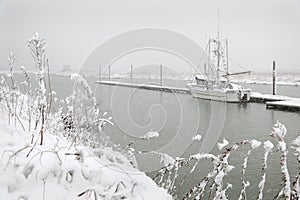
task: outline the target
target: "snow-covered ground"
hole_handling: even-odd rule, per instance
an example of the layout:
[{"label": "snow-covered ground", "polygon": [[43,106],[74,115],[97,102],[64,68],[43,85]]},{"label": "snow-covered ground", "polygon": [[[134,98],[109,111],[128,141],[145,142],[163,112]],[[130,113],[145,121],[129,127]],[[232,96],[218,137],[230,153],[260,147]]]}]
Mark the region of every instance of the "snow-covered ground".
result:
[{"label": "snow-covered ground", "polygon": [[[255,74],[248,75],[232,76],[231,79],[232,82],[246,83],[253,84],[272,84],[272,78],[273,78],[271,73],[253,73]],[[298,73],[278,73],[276,76],[276,84],[279,85],[289,85],[300,86],[300,74]]]},{"label": "snow-covered ground", "polygon": [[[260,84],[272,84],[272,74],[270,73],[254,73],[250,75],[244,75],[232,76],[230,77],[230,81],[238,83]],[[287,85],[300,86],[300,73],[278,73],[276,76],[276,81],[277,85]],[[190,74],[186,74],[182,73],[184,74],[169,75],[171,74],[163,74],[163,78],[165,79],[174,80],[184,80],[188,81],[194,79],[194,75]],[[146,79],[160,79],[160,75],[158,74],[153,75],[145,74],[133,74],[133,78]],[[127,74],[114,74],[110,77],[113,78],[129,78],[131,77]],[[107,73],[102,76],[107,78]]]},{"label": "snow-covered ground", "polygon": [[46,199],[50,200],[83,199],[161,199],[172,199],[165,190],[160,188],[148,177],[130,164],[129,160],[120,153],[115,151],[108,147],[98,149],[94,149],[84,146],[72,146],[70,149],[70,142],[63,137],[51,132],[51,130],[46,131],[44,138],[44,144],[34,146],[30,143],[31,139],[31,135],[20,127],[9,126],[6,115],[3,114],[3,108],[1,108],[0,121],[0,154],[1,158],[0,173],[0,200],[16,199],[23,200],[37,200]]}]

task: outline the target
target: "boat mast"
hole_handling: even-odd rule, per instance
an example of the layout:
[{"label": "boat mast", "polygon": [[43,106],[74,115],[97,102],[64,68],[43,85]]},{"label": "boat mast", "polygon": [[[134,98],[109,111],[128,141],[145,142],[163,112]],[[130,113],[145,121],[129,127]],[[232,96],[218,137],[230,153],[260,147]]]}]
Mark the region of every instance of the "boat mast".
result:
[{"label": "boat mast", "polygon": [[226,37],[226,75],[230,74],[229,73],[229,69],[228,56],[228,40]]},{"label": "boat mast", "polygon": [[209,71],[211,67],[211,63],[212,65],[211,61],[210,52],[211,54],[210,50],[211,52],[211,38],[209,38],[208,49],[208,55],[209,53],[208,58],[208,62],[207,73],[207,77],[209,80]]},{"label": "boat mast", "polygon": [[217,38],[217,82],[219,85],[220,79],[220,45],[219,30],[219,7],[218,10],[218,23]]}]

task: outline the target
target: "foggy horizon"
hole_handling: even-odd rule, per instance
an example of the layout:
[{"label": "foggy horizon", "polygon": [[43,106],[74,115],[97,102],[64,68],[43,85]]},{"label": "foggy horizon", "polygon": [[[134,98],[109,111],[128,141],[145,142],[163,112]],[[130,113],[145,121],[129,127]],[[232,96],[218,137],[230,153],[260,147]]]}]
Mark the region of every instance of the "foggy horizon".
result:
[{"label": "foggy horizon", "polygon": [[93,50],[98,46],[112,37],[124,32],[147,27],[155,27],[174,31],[184,35],[197,43],[204,49],[209,37],[215,37],[217,33],[218,21],[217,13],[219,8],[220,16],[220,37],[229,39],[229,57],[242,66],[256,73],[267,73],[271,71],[272,61],[276,61],[279,73],[300,73],[300,52],[298,48],[300,44],[300,11],[300,1],[296,0],[280,1],[282,0],[246,1],[229,0],[225,1],[218,0],[210,1],[205,0],[185,2],[168,0],[161,2],[157,0],[149,2],[134,0],[124,2],[84,0],[74,1],[69,0],[61,1],[37,1],[31,0],[25,1],[9,0],[1,0],[0,5],[0,20],[1,28],[0,39],[1,43],[0,52],[0,69],[8,69],[7,58],[8,52],[13,51],[16,55],[16,67],[23,65],[30,69],[33,64],[26,42],[34,32],[39,32],[42,37],[46,39],[46,52],[52,70],[60,71],[64,65],[71,65],[73,70],[78,70]]}]

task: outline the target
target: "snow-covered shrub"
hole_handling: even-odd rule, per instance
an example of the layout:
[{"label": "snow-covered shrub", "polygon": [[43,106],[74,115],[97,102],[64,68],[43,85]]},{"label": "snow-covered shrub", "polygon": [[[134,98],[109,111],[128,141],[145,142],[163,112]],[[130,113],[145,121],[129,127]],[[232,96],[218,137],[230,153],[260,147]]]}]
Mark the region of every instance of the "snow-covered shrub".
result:
[{"label": "snow-covered shrub", "polygon": [[57,113],[58,120],[55,123],[61,124],[59,128],[63,133],[73,141],[72,145],[81,144],[87,145],[93,147],[98,147],[105,146],[105,135],[102,135],[102,127],[107,123],[113,124],[110,121],[110,117],[106,118],[106,112],[102,112],[99,107],[94,94],[91,88],[85,79],[81,75],[77,74],[72,74],[71,79],[73,86],[72,94],[65,99],[61,101],[61,107]]}]

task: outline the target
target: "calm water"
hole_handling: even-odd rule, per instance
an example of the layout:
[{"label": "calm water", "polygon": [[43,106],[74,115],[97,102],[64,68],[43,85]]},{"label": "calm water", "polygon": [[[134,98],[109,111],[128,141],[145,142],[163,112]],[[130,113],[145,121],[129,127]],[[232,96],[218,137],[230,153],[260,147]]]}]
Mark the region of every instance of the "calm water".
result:
[{"label": "calm water", "polygon": [[[232,143],[238,142],[244,139],[254,139],[262,141],[271,140],[269,134],[274,123],[278,120],[286,125],[288,129],[287,141],[289,145],[297,136],[300,130],[300,113],[266,110],[264,104],[250,103],[243,105],[208,101],[196,99],[189,95],[166,93],[154,91],[102,85],[98,85],[96,89],[96,95],[102,109],[113,117],[114,126],[108,125],[104,128],[105,133],[110,136],[113,143],[125,146],[135,138],[140,137],[152,130],[160,132],[160,137],[149,140],[137,140],[133,146],[137,151],[158,151],[167,153],[175,157],[182,157],[201,152],[219,153],[214,144],[221,141],[225,137]],[[257,185],[260,181],[263,152],[262,147],[252,152],[248,162],[248,166],[245,179],[251,181],[251,186],[247,189],[248,199],[257,199]],[[278,152],[274,152],[270,156],[268,163],[267,180],[265,190],[265,199],[272,199],[279,190],[281,178]],[[230,163],[236,167],[224,181],[233,184],[233,189],[228,191],[229,199],[237,199],[241,188],[241,169],[243,158],[249,148],[242,148],[230,156]],[[178,187],[178,198],[201,180],[209,172],[211,161],[201,161],[193,174],[189,175],[183,185]],[[139,168],[153,176],[160,165],[158,156],[145,153],[137,156]],[[52,86],[58,97],[65,97],[71,92],[72,86],[70,80],[63,77],[52,77]],[[300,88],[292,86],[278,86],[279,94],[300,97]],[[293,150],[289,148],[289,168],[292,179],[298,171],[296,160],[292,154]],[[263,92],[268,92],[270,89],[268,85],[250,85],[254,91]],[[180,81],[165,81],[166,85],[182,87],[186,82]],[[198,134],[202,134],[202,140],[192,142],[192,137]],[[191,168],[185,166],[180,172],[179,179]],[[136,82],[143,83],[156,82],[151,80],[135,80]]]},{"label": "calm water", "polygon": [[[226,104],[218,102],[212,102],[193,98],[189,95],[164,93],[153,91],[135,89],[123,87],[117,87],[101,85],[97,91],[97,97],[101,101],[103,109],[109,111],[112,115],[116,126],[110,126],[105,128],[106,131],[116,143],[129,143],[129,135],[140,136],[153,129],[159,131],[161,137],[147,141],[137,141],[134,146],[138,150],[153,150],[165,152],[175,157],[185,156],[204,151],[218,153],[218,151],[214,146],[216,141],[221,141],[223,137],[227,138],[232,143],[238,142],[244,139],[256,139],[262,141],[270,139],[269,134],[274,123],[278,120],[286,125],[289,132],[287,136],[287,140],[289,144],[297,136],[300,129],[300,113],[294,113],[270,110],[266,110],[264,104],[250,103],[245,105],[233,104]],[[257,195],[257,185],[260,180],[260,173],[262,162],[263,150],[260,148],[252,153],[249,159],[249,166],[246,173],[246,179],[251,181],[251,185],[248,189],[248,199],[255,199]],[[274,153],[270,156],[269,163],[269,167],[265,192],[265,199],[271,199],[278,192],[280,185],[280,178],[279,153]],[[230,161],[236,167],[226,180],[234,185],[234,189],[228,193],[231,195],[229,199],[237,199],[241,186],[241,168],[243,161],[243,155],[246,154],[247,148],[243,148],[232,155]],[[194,173],[188,177],[188,181],[184,182],[183,186],[179,188],[178,193],[179,197],[197,183],[208,173],[211,163],[207,161],[202,161],[198,166]],[[150,171],[157,167],[157,157],[146,154],[145,156],[138,156],[139,166],[143,171]],[[293,178],[297,172],[297,165],[295,157],[290,153],[289,168]],[[298,91],[286,95],[300,96],[299,87],[286,87],[285,91]],[[201,134],[205,140],[201,142],[195,141],[191,144],[191,138],[196,134]],[[185,167],[182,171],[182,175],[191,168]],[[260,89],[264,90],[265,84]],[[156,173],[148,173],[153,176]]]}]

